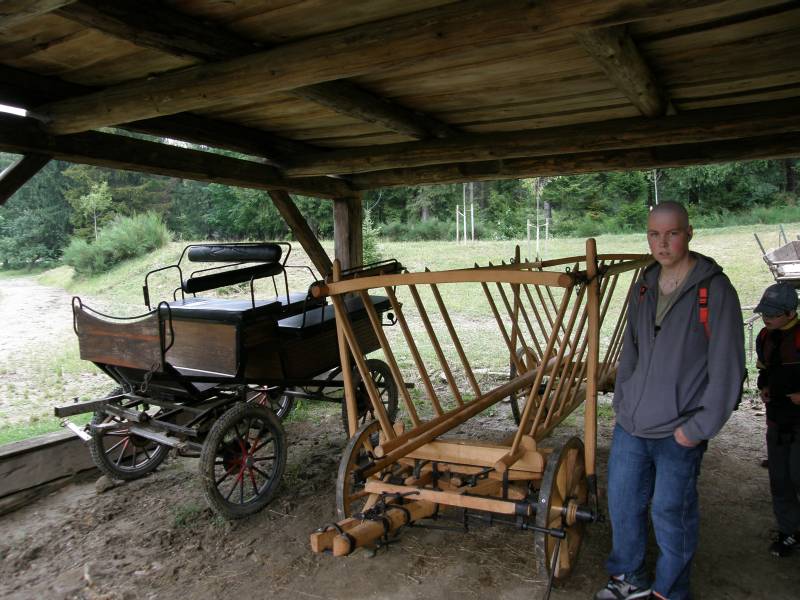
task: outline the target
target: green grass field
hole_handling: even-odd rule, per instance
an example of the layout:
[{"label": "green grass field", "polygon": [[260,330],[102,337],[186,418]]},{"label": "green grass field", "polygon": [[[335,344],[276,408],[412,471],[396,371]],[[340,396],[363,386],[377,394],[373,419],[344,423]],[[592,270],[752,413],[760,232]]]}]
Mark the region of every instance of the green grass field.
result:
[{"label": "green grass field", "polygon": [[[32,366],[25,366],[26,353],[19,355],[22,364],[4,365],[5,373],[28,369],[38,381],[31,389],[11,383],[0,388],[7,406],[13,406],[13,413],[0,414],[0,444],[55,429],[58,425],[51,414],[53,404],[68,402],[67,391],[74,397],[76,386],[84,385],[89,398],[104,386],[103,378],[91,364],[81,362],[77,355],[77,345],[68,336],[66,344],[54,344],[45,358]],[[70,267],[58,267],[35,276],[19,271],[4,276],[25,277],[36,276],[40,284],[61,288],[85,298],[90,305],[115,315],[128,316],[145,312],[140,288],[147,270],[175,262],[185,244],[174,242],[148,256],[126,261],[105,274],[87,279],[74,277]],[[716,258],[738,290],[742,306],[755,306],[763,289],[773,281],[753,237],[754,230],[767,245],[777,245],[777,226],[761,225],[695,231],[691,249]],[[508,370],[508,355],[479,285],[442,286],[442,293],[465,350],[473,366],[482,369],[481,386],[498,384],[500,375]],[[410,271],[454,269],[507,261],[514,255],[516,243],[511,241],[483,241],[466,245],[440,241],[409,243],[382,243],[379,248],[384,258],[396,258]],[[597,240],[599,253],[643,253],[647,251],[644,234],[600,235]],[[419,385],[416,368],[398,326],[386,330],[405,378]],[[585,239],[550,239],[544,259],[578,255],[585,251]],[[444,386],[435,352],[421,335],[420,351],[436,383]],[[439,321],[435,328],[451,366],[459,363],[444,325]],[[175,287],[176,277],[154,282],[154,287],[165,297]],[[310,276],[292,273],[293,289],[304,290],[312,280]],[[294,244],[291,263],[311,264],[298,244]],[[314,405],[305,405],[298,418],[319,417]],[[423,291],[423,296],[435,322],[439,314],[429,294]],[[409,312],[409,320],[415,331],[422,331],[422,322]],[[610,310],[619,309],[625,294],[618,291]],[[413,300],[401,289],[400,298],[406,308],[411,309]],[[791,237],[800,230],[800,224],[789,224],[784,227]],[[338,414],[338,407],[325,406],[318,410]],[[528,255],[528,244],[520,241],[522,256]],[[271,296],[270,289],[258,287],[258,293]],[[332,242],[322,242],[332,256]],[[69,334],[72,323],[59,324]],[[36,393],[43,389],[50,390],[47,394]],[[744,311],[744,319],[752,313]]]}]

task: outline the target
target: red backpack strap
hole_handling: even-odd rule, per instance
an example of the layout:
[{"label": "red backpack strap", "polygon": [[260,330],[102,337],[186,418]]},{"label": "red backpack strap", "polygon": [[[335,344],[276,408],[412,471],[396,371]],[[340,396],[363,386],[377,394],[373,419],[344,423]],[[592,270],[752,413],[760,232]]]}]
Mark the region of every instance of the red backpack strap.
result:
[{"label": "red backpack strap", "polygon": [[639,293],[639,297],[638,301],[640,305],[648,289],[648,287],[645,283],[640,285]]},{"label": "red backpack strap", "polygon": [[705,334],[707,340],[710,339],[711,333],[709,318],[709,305],[708,301],[709,295],[710,281],[713,275],[701,281],[698,287],[698,312],[699,322],[703,325]]}]

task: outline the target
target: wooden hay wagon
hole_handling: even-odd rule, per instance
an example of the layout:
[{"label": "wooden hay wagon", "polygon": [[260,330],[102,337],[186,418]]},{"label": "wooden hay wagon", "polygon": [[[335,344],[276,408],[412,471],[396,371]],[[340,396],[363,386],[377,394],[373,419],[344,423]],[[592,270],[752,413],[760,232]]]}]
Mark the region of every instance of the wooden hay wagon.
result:
[{"label": "wooden hay wagon", "polygon": [[[651,259],[645,255],[597,255],[594,240],[588,240],[585,256],[542,262],[520,262],[518,251],[512,263],[441,272],[408,273],[343,280],[334,279],[326,288],[336,310],[344,362],[352,352],[359,372],[365,374],[369,366],[353,320],[347,314],[345,298],[353,295],[363,300],[374,290],[388,297],[403,339],[391,342],[381,330],[378,314],[367,304],[366,314],[401,393],[404,419],[394,423],[379,401],[378,391],[367,381],[367,389],[377,420],[354,430],[339,465],[336,493],[337,522],[311,534],[312,550],[345,556],[360,547],[380,545],[403,526],[438,515],[448,507],[463,510],[463,517],[513,525],[533,532],[541,566],[554,580],[565,578],[573,568],[586,524],[599,518],[595,472],[597,382],[612,382],[626,320],[625,295]],[[516,431],[506,440],[474,441],[452,437],[455,429],[510,396],[518,423]],[[448,311],[448,290],[465,289],[474,311],[487,307],[492,316],[471,340],[464,339],[467,327],[478,327],[476,319],[464,319]],[[511,379],[490,389],[477,378],[475,366],[490,355],[512,357]],[[547,447],[542,440],[581,405],[585,406],[583,440],[573,437],[557,447]],[[414,398],[405,385],[398,355],[405,348],[421,381],[424,397]],[[353,387],[346,382],[347,407],[355,412],[357,405]],[[446,390],[431,376],[433,360],[447,382]]]},{"label": "wooden hay wagon", "polygon": [[[280,419],[288,413],[296,397],[342,402],[342,384],[334,309],[325,298],[289,291],[286,262],[291,249],[286,243],[192,245],[185,248],[178,263],[148,272],[143,289],[146,305],[150,310],[151,278],[164,271],[176,270],[180,281],[170,301],[161,301],[145,315],[128,318],[110,317],[88,307],[77,297],[73,299],[74,328],[78,337],[81,359],[92,361],[119,386],[105,398],[55,408],[59,418],[93,411],[92,421],[84,429],[65,420],[65,425],[88,442],[96,467],[114,479],[135,479],[155,470],[172,448],[181,455],[199,456],[204,491],[210,505],[225,517],[240,518],[261,509],[272,497],[280,481],[286,462],[286,439]],[[390,306],[387,297],[364,296],[344,300],[341,305],[356,339],[368,352],[380,346],[366,315],[384,315]],[[385,413],[393,417],[397,408],[397,388],[386,363],[372,359],[365,366],[371,390],[377,389]],[[346,430],[348,413],[354,425],[369,420],[372,410],[360,372],[354,376],[358,390],[354,413],[342,412]],[[196,294],[236,285],[249,289],[249,298],[200,297]],[[397,261],[386,261],[348,274],[399,271]],[[255,283],[262,279],[269,282],[275,295],[266,299],[256,299]],[[184,260],[213,264],[185,276],[180,264]]]}]

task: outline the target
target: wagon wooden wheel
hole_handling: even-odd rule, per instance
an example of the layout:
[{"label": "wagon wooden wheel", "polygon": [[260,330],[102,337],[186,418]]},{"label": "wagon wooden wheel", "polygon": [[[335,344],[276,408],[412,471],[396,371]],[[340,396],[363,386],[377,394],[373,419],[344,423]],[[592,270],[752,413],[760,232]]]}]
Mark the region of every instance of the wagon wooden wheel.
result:
[{"label": "wagon wooden wheel", "polygon": [[584,460],[584,446],[579,438],[573,437],[560,447],[555,448],[548,458],[539,493],[535,524],[539,527],[562,529],[566,530],[566,538],[560,541],[554,572],[550,573],[553,566],[553,556],[556,550],[558,540],[553,536],[542,533],[536,533],[535,544],[540,573],[549,573],[556,582],[562,580],[570,574],[575,564],[584,533],[585,522],[576,518],[575,509],[588,503],[588,485]]},{"label": "wagon wooden wheel", "polygon": [[374,449],[378,445],[380,426],[379,422],[374,420],[366,423],[360,427],[349,441],[343,452],[338,471],[336,486],[336,500],[337,518],[341,520],[368,509],[375,504],[378,499],[378,494],[368,494],[364,489],[365,481],[360,478],[357,469],[369,463],[374,457]]}]

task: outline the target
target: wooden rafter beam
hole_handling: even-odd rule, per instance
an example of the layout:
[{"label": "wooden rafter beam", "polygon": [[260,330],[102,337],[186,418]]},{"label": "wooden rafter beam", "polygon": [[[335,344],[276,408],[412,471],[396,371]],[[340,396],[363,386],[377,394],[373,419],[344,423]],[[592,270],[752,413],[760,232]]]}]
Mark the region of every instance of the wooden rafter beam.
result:
[{"label": "wooden rafter beam", "polygon": [[262,97],[265,93],[287,91],[311,85],[390,69],[402,64],[447,52],[453,52],[500,39],[619,24],[656,17],[693,7],[717,4],[721,0],[650,0],[644,3],[625,0],[555,0],[533,3],[526,0],[468,0],[406,15],[311,37],[245,56],[189,68],[112,86],[102,91],[46,105],[37,110],[48,116],[50,132],[61,134],[78,132],[138,120],[200,109],[234,98]]},{"label": "wooden rafter beam", "polygon": [[27,22],[42,15],[52,12],[75,1],[76,0],[0,0],[0,31],[7,30]]},{"label": "wooden rafter beam", "polygon": [[0,151],[21,154],[37,153],[68,161],[126,170],[131,170],[221,184],[269,190],[279,189],[317,197],[339,197],[353,193],[344,181],[331,178],[288,178],[275,168],[263,164],[180,147],[105,133],[89,132],[64,136],[54,136],[43,132],[36,121],[7,115],[0,115]]},{"label": "wooden rafter beam", "polygon": [[800,98],[693,111],[672,116],[653,118],[639,117],[515,132],[463,135],[443,140],[432,140],[332,151],[323,155],[307,155],[284,171],[291,176],[305,176],[325,174],[350,174],[389,169],[464,162],[470,162],[640,148],[688,143],[698,143],[800,131]]},{"label": "wooden rafter beam", "polygon": [[800,156],[800,133],[788,133],[739,140],[677,145],[610,151],[467,163],[379,171],[353,176],[349,181],[358,190],[415,185],[457,183],[465,181],[487,181],[597,172],[680,167],[693,165],[745,160],[789,158]]},{"label": "wooden rafter beam", "polygon": [[51,159],[51,157],[37,154],[28,154],[19,159],[0,173],[0,207],[19,189],[46,165]]},{"label": "wooden rafter beam", "polygon": [[362,121],[379,124],[389,130],[419,139],[424,139],[432,137],[443,138],[456,134],[456,130],[448,125],[428,115],[413,111],[403,106],[378,96],[346,80],[339,80],[302,87],[292,91],[292,95],[303,98],[328,107],[335,111]]},{"label": "wooden rafter beam", "polygon": [[[127,123],[122,128],[139,132],[242,153],[265,158],[272,163],[280,165],[293,156],[321,150],[317,147],[246,127],[189,114],[163,117]],[[72,97],[90,93],[93,89],[56,78],[39,75],[0,65],[0,103],[31,109],[44,102]]]},{"label": "wooden rafter beam", "polygon": [[324,278],[332,273],[332,261],[325,251],[288,193],[278,190],[269,191],[271,199],[276,207],[320,274]]},{"label": "wooden rafter beam", "polygon": [[[211,62],[248,55],[259,49],[260,45],[242,38],[217,26],[213,26],[160,4],[125,1],[80,0],[56,12],[60,16],[134,44],[180,57],[189,57]],[[382,98],[350,82],[344,81],[330,81],[296,89],[292,94],[330,108],[338,112],[363,121],[380,124],[388,129],[417,138],[445,137],[453,132],[448,126],[428,116],[419,114]]]},{"label": "wooden rafter beam", "polygon": [[645,61],[627,30],[627,26],[616,26],[607,28],[594,29],[576,32],[575,37],[583,49],[596,61],[619,91],[623,93],[637,108],[643,116],[653,117],[662,116],[667,112],[668,100],[651,69]]},{"label": "wooden rafter beam", "polygon": [[163,3],[146,0],[127,1],[123,0],[78,0],[58,10],[59,16],[141,47],[149,48],[184,58],[198,58],[205,61],[217,61],[251,53],[259,49],[259,45],[242,39],[219,27],[215,27],[173,9]]}]

